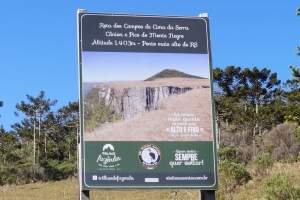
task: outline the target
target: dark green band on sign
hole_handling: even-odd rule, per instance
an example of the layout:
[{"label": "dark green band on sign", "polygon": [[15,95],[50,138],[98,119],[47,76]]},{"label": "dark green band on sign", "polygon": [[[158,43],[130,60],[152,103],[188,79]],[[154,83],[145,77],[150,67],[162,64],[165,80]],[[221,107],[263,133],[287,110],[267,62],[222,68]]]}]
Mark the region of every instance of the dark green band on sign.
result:
[{"label": "dark green band on sign", "polygon": [[[139,186],[188,186],[195,187],[200,186],[213,187],[215,183],[215,178],[213,173],[214,169],[213,141],[189,142],[128,142],[94,141],[89,141],[85,143],[85,169],[86,173],[85,180],[86,185],[91,187],[96,186],[113,186],[117,185],[122,187]],[[153,168],[147,166],[139,156],[143,148],[148,146],[151,146],[158,149],[160,158],[158,162],[154,164]]]}]

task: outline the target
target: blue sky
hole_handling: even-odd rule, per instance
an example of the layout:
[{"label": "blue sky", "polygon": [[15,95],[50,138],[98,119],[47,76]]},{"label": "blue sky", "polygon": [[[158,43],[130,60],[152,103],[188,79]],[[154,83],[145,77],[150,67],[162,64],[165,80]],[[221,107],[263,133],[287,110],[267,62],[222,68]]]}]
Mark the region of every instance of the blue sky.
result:
[{"label": "blue sky", "polygon": [[209,78],[209,69],[208,54],[193,54],[151,53],[137,53],[115,52],[83,52],[82,62],[83,66],[83,82],[98,82],[113,81],[136,80],[144,80],[165,69],[175,69],[189,74]]},{"label": "blue sky", "polygon": [[300,6],[300,2],[295,0],[281,1],[268,1],[254,0],[250,1],[230,0],[225,1],[213,0],[128,0],[85,0],[80,1],[76,0],[68,1],[54,0],[50,1],[24,0],[1,1],[0,52],[1,63],[0,68],[0,100],[4,101],[4,107],[0,108],[0,123],[8,130],[11,124],[22,119],[14,117],[15,106],[20,100],[24,100],[26,94],[35,95],[41,90],[45,90],[48,97],[58,100],[57,108],[66,104],[70,101],[74,101],[78,99],[77,78],[76,15],[77,8],[84,8],[92,12],[146,14],[195,16],[202,12],[208,12],[210,17],[213,66],[224,67],[230,65],[267,67],[274,71],[278,72],[280,79],[285,80],[290,77],[288,66],[292,64],[300,66],[300,57],[296,57],[296,47],[300,42],[300,17],[296,17],[296,8]]}]

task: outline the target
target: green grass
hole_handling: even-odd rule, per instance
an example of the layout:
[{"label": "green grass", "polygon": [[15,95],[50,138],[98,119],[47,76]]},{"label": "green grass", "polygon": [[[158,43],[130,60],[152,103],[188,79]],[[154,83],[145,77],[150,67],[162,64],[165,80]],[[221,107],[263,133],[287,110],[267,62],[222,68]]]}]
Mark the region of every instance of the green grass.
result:
[{"label": "green grass", "polygon": [[41,199],[50,200],[61,200],[59,199],[66,200],[76,199],[78,200],[78,185],[76,180],[74,179],[71,179],[62,181],[55,182],[39,183],[35,183],[17,186],[4,186],[0,188],[0,200],[43,200]]},{"label": "green grass", "polygon": [[[18,186],[6,186],[0,187],[0,200],[79,200],[79,189],[78,182],[75,178],[66,180],[54,182],[40,183],[35,183]],[[163,200],[171,199],[182,200],[188,200],[199,199],[199,191],[195,190],[152,190],[147,190],[95,190],[91,192],[91,199],[104,200],[141,200],[145,199],[158,200],[162,199]]]},{"label": "green grass", "polygon": [[[17,186],[4,186],[0,187],[0,200],[78,200],[79,196],[79,188],[77,179],[74,178],[55,182],[35,183]],[[199,191],[195,190],[152,190],[95,190],[91,192],[91,199],[104,200],[176,200],[188,200],[199,199]],[[253,177],[253,179],[246,184],[237,188],[236,189],[233,195],[234,200],[265,200],[264,186],[269,179],[277,174],[286,175],[291,183],[295,187],[300,187],[300,162],[288,164],[276,163],[269,171],[267,175],[263,177]],[[218,199],[229,199],[223,194],[219,194],[220,198]],[[253,169],[249,169],[250,173]]]},{"label": "green grass", "polygon": [[266,182],[270,180],[270,177],[273,177],[279,174],[283,175],[287,177],[291,183],[291,186],[298,187],[300,187],[300,162],[296,162],[296,163],[285,164],[281,163],[276,163],[264,177],[253,177],[253,180],[251,180],[245,185],[239,187],[235,190],[233,198],[235,200],[266,200],[265,187]]}]

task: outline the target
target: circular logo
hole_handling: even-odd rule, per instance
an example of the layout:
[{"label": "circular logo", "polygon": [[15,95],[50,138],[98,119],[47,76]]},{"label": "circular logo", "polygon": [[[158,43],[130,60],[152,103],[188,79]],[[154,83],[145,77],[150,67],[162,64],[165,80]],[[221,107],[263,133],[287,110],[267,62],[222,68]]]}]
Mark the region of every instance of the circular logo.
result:
[{"label": "circular logo", "polygon": [[143,146],[142,146],[139,152],[139,158],[140,160],[143,164],[146,169],[153,169],[157,166],[161,159],[160,152],[159,148],[151,144],[147,144]]}]

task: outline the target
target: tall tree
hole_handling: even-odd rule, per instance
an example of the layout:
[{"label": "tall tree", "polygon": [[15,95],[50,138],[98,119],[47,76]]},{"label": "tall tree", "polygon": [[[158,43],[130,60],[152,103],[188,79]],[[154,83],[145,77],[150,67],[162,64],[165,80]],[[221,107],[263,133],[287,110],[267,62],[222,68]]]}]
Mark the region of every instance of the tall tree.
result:
[{"label": "tall tree", "polygon": [[288,87],[288,91],[286,92],[287,102],[286,116],[285,117],[287,121],[291,121],[296,122],[300,124],[300,69],[294,66],[291,66],[290,68],[292,72],[292,78],[288,80],[287,80],[286,84]]},{"label": "tall tree", "polygon": [[51,106],[55,105],[57,101],[55,100],[47,99],[44,91],[40,91],[38,95],[34,96],[26,95],[27,101],[22,101],[16,105],[16,108],[19,113],[21,112],[21,113],[25,114],[26,118],[20,123],[13,125],[13,128],[19,130],[23,128],[27,129],[25,130],[31,129],[27,126],[32,126],[33,132],[33,164],[35,165],[39,158],[39,153],[37,158],[36,153],[37,148],[36,146],[38,143],[38,150],[39,152],[40,141],[39,139],[37,143],[36,138],[36,134],[37,124],[38,122],[39,132],[39,138],[40,140],[41,131],[41,124],[42,120],[50,110]]},{"label": "tall tree", "polygon": [[65,140],[67,143],[67,150],[68,154],[67,156],[70,161],[72,155],[73,157],[72,152],[76,152],[77,146],[77,138],[79,130],[79,107],[78,102],[70,102],[69,104],[65,106],[58,110],[58,118],[64,133],[65,133]]},{"label": "tall tree", "polygon": [[7,134],[3,127],[0,127],[0,155],[1,163],[6,164],[6,162],[9,152],[11,149],[15,141],[15,137],[12,135]]},{"label": "tall tree", "polygon": [[[225,70],[218,68],[214,70],[214,81],[217,86],[217,90],[219,93],[216,98],[217,119],[225,120],[226,127],[230,123],[242,131],[243,138],[249,138],[245,135],[251,130],[252,137],[253,151],[255,154],[255,143],[256,135],[262,133],[263,129],[270,128],[265,126],[267,124],[272,124],[271,122],[267,123],[264,119],[272,119],[270,117],[273,114],[266,109],[272,109],[272,106],[266,106],[271,104],[275,104],[278,95],[280,95],[280,80],[278,80],[276,73],[272,73],[267,68],[259,69],[257,67],[251,68],[242,68],[233,66],[229,66],[224,69]],[[259,112],[262,108],[265,112]],[[271,115],[266,116],[267,114]]]},{"label": "tall tree", "polygon": [[61,108],[54,114],[52,113],[48,115],[47,120],[43,123],[50,128],[48,128],[49,145],[47,145],[51,152],[47,152],[49,155],[49,159],[58,159],[59,161],[75,159],[76,155],[75,155],[77,147],[77,136],[79,129],[79,111],[78,102],[72,102],[67,105]]},{"label": "tall tree", "polygon": [[[290,68],[292,72],[292,78],[286,81],[286,85],[287,85],[289,90],[286,92],[286,96],[288,101],[288,106],[285,118],[286,118],[287,121],[291,121],[298,122],[300,125],[300,68],[295,66],[290,66]],[[300,46],[297,46],[298,51],[297,53],[300,57]],[[297,15],[300,16],[300,8],[298,8],[297,11]]]}]

